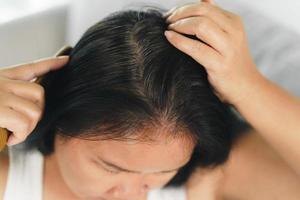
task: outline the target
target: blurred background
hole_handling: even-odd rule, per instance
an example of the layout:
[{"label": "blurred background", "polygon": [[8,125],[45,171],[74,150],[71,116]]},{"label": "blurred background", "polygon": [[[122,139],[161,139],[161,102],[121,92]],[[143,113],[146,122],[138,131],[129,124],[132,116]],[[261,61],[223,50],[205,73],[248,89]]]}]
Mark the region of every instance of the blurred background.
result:
[{"label": "blurred background", "polygon": [[[132,8],[138,9],[147,5],[159,7],[167,10],[173,7],[196,1],[188,0],[128,0],[124,1],[116,0],[111,0],[107,1],[103,0],[0,0],[0,66],[7,66],[31,61],[33,60],[51,56],[63,45],[69,45],[74,46],[86,29],[113,11]],[[258,68],[266,77],[280,85],[294,94],[300,97],[300,84],[298,80],[300,75],[300,1],[292,0],[278,1],[280,0],[215,0],[218,5],[243,17],[249,41],[250,49]]]}]

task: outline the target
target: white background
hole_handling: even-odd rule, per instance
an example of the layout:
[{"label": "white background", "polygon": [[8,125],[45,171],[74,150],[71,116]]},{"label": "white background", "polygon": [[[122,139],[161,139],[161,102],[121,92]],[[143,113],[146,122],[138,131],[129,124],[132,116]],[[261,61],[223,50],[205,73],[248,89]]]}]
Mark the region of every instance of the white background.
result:
[{"label": "white background", "polygon": [[[0,0],[0,66],[10,65],[29,61],[48,56],[52,56],[64,43],[74,44],[85,30],[102,16],[119,9],[133,2],[143,2],[148,4],[153,2],[166,8],[170,8],[176,5],[194,1],[182,0],[116,0],[24,0]],[[281,23],[300,33],[300,1],[294,0],[216,0],[217,4],[228,1],[243,3],[254,9],[271,17]]]}]

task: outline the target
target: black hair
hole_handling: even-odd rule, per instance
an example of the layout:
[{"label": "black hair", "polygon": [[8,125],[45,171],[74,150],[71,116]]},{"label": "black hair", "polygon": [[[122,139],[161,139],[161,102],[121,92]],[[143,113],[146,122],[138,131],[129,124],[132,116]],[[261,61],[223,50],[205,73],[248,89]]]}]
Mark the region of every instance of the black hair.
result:
[{"label": "black hair", "polygon": [[[89,28],[69,53],[70,59],[66,66],[56,71],[51,71],[43,77],[41,84],[45,90],[45,107],[43,117],[33,132],[26,141],[28,148],[36,148],[44,155],[48,155],[54,152],[54,139],[57,134],[67,137],[79,137],[85,139],[127,139],[131,136],[141,134],[143,129],[147,127],[160,127],[167,122],[172,125],[169,134],[175,137],[183,133],[194,140],[195,148],[190,162],[180,170],[166,186],[178,186],[183,184],[197,167],[218,166],[227,160],[233,142],[247,125],[235,115],[230,104],[222,102],[215,94],[214,88],[209,84],[205,68],[189,56],[177,49],[167,41],[164,33],[168,25],[163,16],[163,12],[157,9],[137,10],[130,9],[116,12],[111,14]],[[142,141],[156,136],[143,134],[138,138]],[[194,39],[198,39],[193,36],[187,36]]]}]

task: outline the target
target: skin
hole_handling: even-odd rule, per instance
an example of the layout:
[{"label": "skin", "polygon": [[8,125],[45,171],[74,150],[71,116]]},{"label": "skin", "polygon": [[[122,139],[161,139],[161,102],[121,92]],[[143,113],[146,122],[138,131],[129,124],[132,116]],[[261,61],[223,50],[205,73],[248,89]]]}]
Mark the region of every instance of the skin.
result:
[{"label": "skin", "polygon": [[[289,165],[295,172],[300,177],[300,103],[299,99],[266,78],[259,72],[249,52],[246,35],[241,17],[222,9],[210,1],[189,4],[178,8],[172,11],[166,20],[170,23],[169,30],[165,32],[168,41],[180,50],[189,55],[205,67],[210,82],[217,91],[217,95],[226,102],[232,104],[236,109],[258,132],[277,152]],[[205,42],[205,43],[186,37],[180,33],[193,34]]]},{"label": "skin", "polygon": [[9,136],[7,145],[12,145],[20,143],[26,139],[27,137],[33,130],[42,116],[44,108],[44,88],[38,84],[31,81],[36,78],[45,74],[50,71],[59,69],[66,64],[69,58],[67,55],[62,57],[54,58],[46,58],[29,63],[16,65],[14,66],[2,67],[0,71],[0,127],[5,128],[11,132],[10,136]]},{"label": "skin", "polygon": [[231,150],[229,158],[223,165],[210,169],[200,169],[196,171],[188,181],[186,186],[187,188],[188,200],[196,200],[200,199],[211,200],[251,200],[255,199],[274,200],[279,200],[283,199],[296,200],[300,198],[300,181],[296,174],[284,160],[278,154],[261,136],[256,130],[250,130],[247,134],[240,138]]},{"label": "skin", "polygon": [[[216,90],[219,97],[234,106],[257,131],[255,137],[242,140],[232,153],[229,162],[216,170],[198,171],[188,183],[189,200],[197,199],[208,194],[210,199],[279,199],[283,196],[288,199],[299,199],[299,193],[300,157],[299,149],[300,135],[300,100],[290,94],[261,75],[257,69],[249,53],[246,36],[241,18],[234,14],[220,8],[210,1],[200,3],[190,4],[173,10],[167,20],[174,25],[169,26],[170,31],[166,32],[166,37],[175,47],[189,55],[206,68],[209,80]],[[7,127],[13,130],[12,137],[19,138],[18,142],[23,141],[30,132],[29,123],[22,119],[17,113],[7,109],[3,109],[9,116],[11,120],[0,120],[2,127]],[[26,80],[33,77],[39,69],[34,63],[24,70],[19,70],[22,66],[13,71],[7,70],[3,72],[0,81],[13,88],[12,84],[18,82],[10,79],[22,79]],[[70,172],[66,170],[69,163],[57,156],[57,160],[61,159],[56,166],[54,160],[46,165],[58,169],[52,173],[61,171],[62,177],[71,190],[77,188],[78,179],[83,173],[78,173],[75,178],[70,175],[76,171],[70,166]],[[175,167],[174,160],[172,159],[173,166],[169,166],[171,161],[161,166],[153,166],[153,163],[159,164],[156,155],[149,154],[153,162],[145,167],[140,160],[133,160],[139,157],[130,157],[130,167],[135,167],[136,170],[163,170],[162,167]],[[53,184],[45,188],[48,194],[56,195],[59,190],[65,191],[64,182],[52,180]],[[156,185],[148,179],[137,176],[134,180],[122,179],[136,183]],[[26,96],[22,91],[30,91],[24,89],[33,88],[21,81],[17,88],[25,87],[21,90],[15,91]],[[12,108],[26,115],[26,111],[21,109],[21,100],[15,97],[14,101],[20,104]],[[206,43],[190,39],[179,33],[194,34]],[[11,125],[13,120],[22,122],[23,127],[15,128]],[[113,195],[117,189],[103,191],[102,195]],[[77,164],[84,156],[74,153],[76,148],[68,151],[78,156]],[[88,189],[84,187],[78,191],[84,196]],[[47,183],[60,175],[55,176],[50,174]],[[40,68],[47,68],[46,63],[40,64]],[[5,175],[5,168],[1,168],[1,173]],[[141,145],[140,152],[147,148]],[[81,171],[86,170],[79,164]],[[98,195],[93,190],[91,194]],[[72,192],[66,193],[66,195],[72,195]],[[35,117],[33,121],[37,121],[38,117]],[[26,97],[32,97],[32,93]],[[92,181],[93,177],[88,176]],[[28,113],[28,118],[32,118]],[[159,155],[163,152],[162,148]],[[55,197],[51,199],[60,199]]]},{"label": "skin", "polygon": [[[67,142],[60,139],[56,139],[57,152],[52,155],[45,158],[43,200],[61,200],[70,199],[74,200],[85,199],[85,200],[96,199],[91,197],[91,193],[101,193],[107,199],[111,200],[120,199],[125,199],[122,195],[135,195],[131,199],[146,200],[146,191],[137,194],[138,189],[144,184],[154,187],[164,183],[174,175],[173,173],[161,175],[148,172],[151,170],[163,170],[177,166],[185,162],[179,159],[169,158],[170,154],[182,155],[182,140],[176,140],[168,144],[168,148],[161,144],[155,144],[160,146],[147,145],[142,143],[138,144],[128,143],[113,141],[87,141],[75,139]],[[273,200],[285,198],[291,200],[296,200],[300,198],[300,182],[296,175],[283,159],[270,147],[256,131],[251,130],[248,134],[239,139],[231,151],[227,162],[215,168],[198,169],[190,178],[187,182],[185,186],[187,190],[187,200],[196,200],[200,199],[213,200],[247,200],[258,199]],[[122,173],[118,174],[111,174],[105,171],[107,168],[111,170],[108,166],[99,167],[88,159],[96,154],[111,160],[113,158],[116,163],[128,168],[138,170],[144,169],[147,172],[143,174]],[[0,199],[3,195],[7,178],[8,162],[8,156],[6,151],[0,155]],[[122,187],[128,192],[122,191],[118,194],[115,193]],[[162,150],[175,150],[168,153]],[[130,166],[125,164],[130,162]],[[152,166],[150,170],[148,166]],[[113,185],[118,187],[110,187]]]},{"label": "skin", "polygon": [[[177,173],[178,169],[186,164],[190,159],[194,145],[190,142],[181,138],[167,140],[165,136],[158,137],[156,142],[149,143],[116,141],[112,140],[94,141],[73,138],[65,141],[61,136],[57,136],[55,143],[55,153],[47,157],[45,163],[44,200],[57,199],[76,199],[93,200],[100,199],[111,200],[118,199],[137,200],[146,199],[148,190],[160,187],[164,185]],[[137,172],[129,172],[112,167],[106,164],[101,159],[112,163],[125,169]]]}]

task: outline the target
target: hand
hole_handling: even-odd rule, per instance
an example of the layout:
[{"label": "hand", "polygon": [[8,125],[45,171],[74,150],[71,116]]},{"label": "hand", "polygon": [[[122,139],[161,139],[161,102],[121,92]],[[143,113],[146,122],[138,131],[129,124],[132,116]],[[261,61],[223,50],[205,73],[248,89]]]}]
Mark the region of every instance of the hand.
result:
[{"label": "hand", "polygon": [[8,67],[0,68],[0,127],[5,128],[12,132],[12,133],[8,139],[8,145],[12,145],[23,142],[34,129],[38,122],[41,118],[44,107],[44,88],[39,84],[32,82],[32,80],[49,72],[49,71],[58,69],[65,65],[68,60],[68,56],[64,56],[59,58],[50,58],[36,61],[31,63]]},{"label": "hand", "polygon": [[[220,8],[212,0],[188,4],[171,10],[165,14],[168,23],[170,23],[168,32],[166,30],[166,36],[169,42],[177,48],[190,56],[205,67],[208,74],[208,79],[216,91],[218,96],[225,101],[234,105],[238,102],[248,97],[247,89],[257,80],[262,77],[257,69],[249,52],[246,35],[241,17]],[[194,35],[201,40],[193,40],[179,33]]]}]

